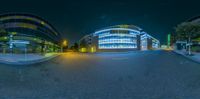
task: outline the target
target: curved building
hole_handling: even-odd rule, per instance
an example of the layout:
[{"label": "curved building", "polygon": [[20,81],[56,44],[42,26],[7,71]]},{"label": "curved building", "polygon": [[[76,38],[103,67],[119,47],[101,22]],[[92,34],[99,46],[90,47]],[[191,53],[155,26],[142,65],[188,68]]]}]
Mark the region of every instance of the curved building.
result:
[{"label": "curved building", "polygon": [[141,29],[135,26],[131,25],[132,26],[126,25],[116,25],[118,26],[114,26],[107,28],[99,30],[94,33],[95,36],[98,36],[98,49],[137,49],[139,48],[138,45],[137,46],[138,40],[136,39],[139,39],[140,31]]},{"label": "curved building", "polygon": [[[95,47],[96,51],[123,51],[140,50],[145,50],[149,49],[158,48],[159,46],[159,41],[151,36],[145,32],[140,28],[136,26],[132,25],[117,25],[113,26],[105,28],[98,30],[94,33],[91,35],[93,35],[90,42],[91,42],[91,45],[88,46],[92,46],[93,50]],[[84,37],[85,39],[82,38],[81,41],[86,40],[88,41],[83,41],[85,42],[89,41],[88,40],[89,39]],[[92,37],[90,36],[85,36],[88,37]],[[82,45],[84,45],[83,43]]]},{"label": "curved building", "polygon": [[0,15],[0,33],[1,31],[0,41],[1,51],[6,52],[11,51],[15,53],[25,52],[23,51],[25,50],[31,53],[48,52],[52,52],[59,51],[59,45],[60,35],[56,29],[47,21],[37,16],[29,14],[15,13],[11,13],[7,14],[4,14]]}]

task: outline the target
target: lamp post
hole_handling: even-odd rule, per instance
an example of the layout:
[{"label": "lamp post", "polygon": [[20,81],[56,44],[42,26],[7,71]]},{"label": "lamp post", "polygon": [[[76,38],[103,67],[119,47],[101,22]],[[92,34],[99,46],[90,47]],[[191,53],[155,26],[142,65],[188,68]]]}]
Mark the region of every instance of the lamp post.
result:
[{"label": "lamp post", "polygon": [[13,40],[13,35],[11,33],[9,36],[9,47],[12,55],[13,51],[13,42],[12,44]]},{"label": "lamp post", "polygon": [[191,39],[191,35],[189,35],[188,40],[188,54],[191,55],[191,46],[192,44]]},{"label": "lamp post", "polygon": [[63,41],[61,45],[61,52],[63,52],[63,48],[67,46],[68,46],[68,41],[67,40],[63,40]]}]

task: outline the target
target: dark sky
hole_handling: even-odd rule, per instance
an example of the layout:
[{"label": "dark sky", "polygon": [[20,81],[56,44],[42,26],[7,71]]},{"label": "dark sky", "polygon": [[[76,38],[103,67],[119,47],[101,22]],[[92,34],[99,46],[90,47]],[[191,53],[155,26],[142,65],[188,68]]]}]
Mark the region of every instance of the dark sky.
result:
[{"label": "dark sky", "polygon": [[153,36],[159,39],[163,44],[166,40],[166,34],[174,32],[174,28],[177,24],[182,22],[192,17],[200,15],[200,1],[196,0],[136,0],[120,0],[122,1],[116,0],[98,0],[100,1],[92,0],[82,0],[78,1],[74,0],[68,1],[70,0],[1,0],[0,13],[15,12],[22,12],[31,13],[42,17],[48,21],[57,28],[57,29],[62,35],[62,37],[68,39],[72,43],[78,40],[83,36],[87,34],[91,33],[98,29],[113,25],[122,24],[132,24],[140,27]]}]

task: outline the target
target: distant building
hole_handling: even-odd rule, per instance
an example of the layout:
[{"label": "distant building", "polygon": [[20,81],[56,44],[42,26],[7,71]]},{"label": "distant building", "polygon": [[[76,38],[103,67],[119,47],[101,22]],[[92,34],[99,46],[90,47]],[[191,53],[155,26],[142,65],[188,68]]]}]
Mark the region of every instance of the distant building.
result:
[{"label": "distant building", "polygon": [[100,52],[105,51],[127,51],[142,50],[155,49],[159,48],[160,42],[156,39],[142,30],[142,29],[136,26],[132,25],[115,25],[117,26],[113,26],[101,29],[91,34],[84,36],[79,42],[80,46],[80,50],[81,48],[85,48],[90,52],[91,50],[94,51]]},{"label": "distant building", "polygon": [[0,36],[0,40],[1,52],[6,53],[10,52],[17,53],[24,53],[24,51],[31,53],[50,52],[55,52],[60,50],[59,43],[60,38],[60,34],[58,32],[50,23],[43,19],[37,16],[29,14],[15,13],[11,13],[7,14],[4,14],[0,15],[0,27],[1,31]]},{"label": "distant building", "polygon": [[93,44],[95,43],[91,40],[95,39],[93,38],[93,34],[90,34],[85,36],[79,40],[79,48],[81,52],[86,52],[90,50],[91,52],[92,42]]}]

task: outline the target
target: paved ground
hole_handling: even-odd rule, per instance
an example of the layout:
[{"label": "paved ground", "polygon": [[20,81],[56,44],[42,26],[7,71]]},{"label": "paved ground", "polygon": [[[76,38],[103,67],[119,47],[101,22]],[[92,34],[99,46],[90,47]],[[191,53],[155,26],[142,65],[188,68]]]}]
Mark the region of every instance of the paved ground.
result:
[{"label": "paved ground", "polygon": [[137,52],[116,54],[116,53],[81,54],[77,53],[70,53],[64,54],[57,58],[47,62],[25,67],[10,66],[2,65],[0,67],[0,98],[10,99],[14,98],[23,99],[200,99],[200,64],[195,63],[183,57],[172,52],[162,51],[148,51],[144,52]]},{"label": "paved ground", "polygon": [[58,54],[56,53],[46,53],[45,55],[35,54],[4,54],[0,53],[0,60],[4,60],[10,62],[25,61],[29,61],[42,59],[46,57],[50,57],[54,55],[54,54]]},{"label": "paved ground", "polygon": [[59,53],[47,53],[43,55],[39,54],[10,54],[12,53],[8,54],[2,54],[1,52],[0,57],[0,64],[2,63],[7,64],[11,64],[9,65],[13,64],[15,65],[19,64],[17,65],[32,64],[42,62],[50,59],[55,57],[59,55]]},{"label": "paved ground", "polygon": [[174,50],[174,52],[176,52],[178,54],[182,55],[186,57],[199,63],[200,63],[200,53],[194,52],[191,53],[194,55],[190,56],[186,55],[188,54],[188,52],[184,50]]}]

